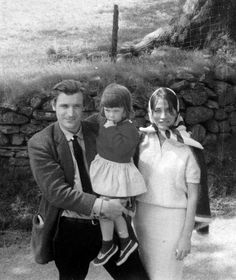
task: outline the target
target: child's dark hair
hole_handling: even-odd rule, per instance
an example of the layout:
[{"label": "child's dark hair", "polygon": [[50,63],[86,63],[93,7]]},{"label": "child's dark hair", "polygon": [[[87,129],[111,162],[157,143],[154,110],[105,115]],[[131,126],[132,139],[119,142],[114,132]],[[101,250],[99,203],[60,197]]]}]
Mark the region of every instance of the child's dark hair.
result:
[{"label": "child's dark hair", "polygon": [[100,108],[101,106],[101,112],[102,116],[106,116],[104,114],[104,107],[112,108],[117,107],[123,107],[125,111],[126,115],[126,118],[129,118],[133,110],[132,105],[132,97],[130,92],[125,86],[118,84],[114,83],[110,83],[104,90],[101,99]]},{"label": "child's dark hair", "polygon": [[178,114],[179,112],[179,101],[177,96],[174,91],[170,89],[165,87],[160,87],[162,88],[158,88],[152,95],[150,99],[150,108],[152,111],[155,110],[156,105],[160,97],[166,100],[168,104],[170,112],[174,113],[174,109]]}]

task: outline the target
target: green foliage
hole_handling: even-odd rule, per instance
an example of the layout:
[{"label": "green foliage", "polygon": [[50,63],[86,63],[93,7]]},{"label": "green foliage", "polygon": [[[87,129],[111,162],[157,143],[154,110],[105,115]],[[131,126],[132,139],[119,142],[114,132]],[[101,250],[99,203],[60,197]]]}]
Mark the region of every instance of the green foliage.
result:
[{"label": "green foliage", "polygon": [[31,225],[32,215],[36,210],[38,206],[39,202],[40,194],[38,188],[35,183],[29,171],[24,174],[18,174],[14,171],[4,170],[1,169],[1,174],[4,174],[1,179],[0,186],[0,210],[1,208],[0,217],[0,230],[4,230],[7,228],[16,229],[31,230]]},{"label": "green foliage", "polygon": [[[140,87],[145,94],[151,89],[156,86],[161,86],[166,85],[167,74],[176,72],[181,67],[185,67],[197,74],[203,73],[205,66],[210,67],[209,61],[206,60],[203,53],[199,51],[193,51],[189,52],[174,48],[164,46],[158,49],[157,55],[151,56],[145,53],[141,57],[130,59],[132,61],[112,63],[104,60],[91,62],[85,61],[79,63],[63,60],[52,63],[46,68],[42,68],[36,71],[31,71],[30,76],[26,72],[24,78],[20,77],[15,72],[15,76],[5,77],[0,78],[0,85],[1,101],[6,101],[9,103],[18,103],[22,98],[25,100],[30,96],[37,94],[45,94],[45,92],[49,92],[53,85],[64,79],[73,79],[87,81],[95,76],[101,77],[101,82],[105,87],[108,83],[117,81],[130,87],[134,79],[139,82],[136,86]],[[53,53],[52,48],[49,53]]]}]

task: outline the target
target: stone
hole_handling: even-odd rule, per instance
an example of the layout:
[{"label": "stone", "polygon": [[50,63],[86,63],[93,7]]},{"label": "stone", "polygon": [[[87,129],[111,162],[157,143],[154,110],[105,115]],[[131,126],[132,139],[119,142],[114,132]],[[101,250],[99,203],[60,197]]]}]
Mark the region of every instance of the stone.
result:
[{"label": "stone", "polygon": [[227,83],[219,81],[216,81],[215,84],[215,92],[217,93],[218,97],[218,102],[220,107],[223,107],[230,104],[234,104],[236,99],[236,92],[235,92],[233,87]]},{"label": "stone", "polygon": [[89,79],[88,84],[88,93],[89,95],[95,97],[93,96],[97,96],[100,92],[103,86],[102,83],[102,78],[101,80],[100,76],[96,76],[94,77]]},{"label": "stone", "polygon": [[188,107],[186,111],[185,118],[186,123],[190,125],[193,125],[198,123],[205,122],[211,119],[213,119],[212,118],[214,114],[213,110],[210,109],[202,106],[199,106],[195,107]]},{"label": "stone", "polygon": [[[137,90],[141,90],[141,92],[144,92],[145,89],[143,85],[144,83],[144,82],[143,78],[139,77],[136,76],[138,75],[133,74],[131,75],[129,75],[127,80],[126,81],[126,85],[130,91],[131,92],[137,92]],[[160,73],[157,71],[149,71],[149,72],[147,76],[148,80],[152,82],[153,83],[155,83],[155,81],[159,81]],[[123,77],[121,77],[121,79],[120,83],[122,83]],[[118,76],[117,78],[119,78]],[[119,84],[119,81],[118,82]]]},{"label": "stone", "polygon": [[[206,93],[207,91],[208,98],[215,100],[217,100],[217,96],[218,97],[215,91],[212,90],[207,87],[205,87]],[[212,86],[213,88],[214,86],[214,82]]]},{"label": "stone", "polygon": [[166,80],[166,84],[169,85],[170,89],[171,87],[171,86],[175,81],[176,76],[175,75],[174,73],[170,73],[166,75],[166,79],[164,80]]},{"label": "stone", "polygon": [[235,106],[233,105],[228,105],[224,107],[224,111],[227,113],[231,113],[231,112],[235,111]]},{"label": "stone", "polygon": [[146,111],[147,109],[147,99],[145,97],[141,96],[138,96],[134,98],[133,101],[133,107],[136,108],[141,109]]},{"label": "stone", "polygon": [[204,104],[207,100],[208,96],[204,88],[205,87],[197,86],[196,87],[192,89],[182,90],[180,93],[183,98],[185,102],[194,106],[198,106]]},{"label": "stone", "polygon": [[216,120],[220,121],[225,120],[228,118],[228,114],[223,110],[225,109],[219,109],[215,111],[215,116],[214,116]]},{"label": "stone", "polygon": [[5,134],[11,134],[18,133],[20,129],[19,126],[11,125],[0,125],[0,132],[4,133]]},{"label": "stone", "polygon": [[211,71],[207,71],[201,75],[199,79],[199,81],[203,83],[209,87],[209,88],[213,88],[214,80],[214,73]]},{"label": "stone", "polygon": [[0,115],[0,124],[8,124],[12,125],[17,124],[15,125],[20,124],[24,124],[28,122],[30,120],[25,116],[21,115],[14,112],[7,112]]},{"label": "stone", "polygon": [[236,84],[236,69],[232,67],[231,66],[224,63],[220,64],[215,67],[215,78],[219,80],[225,81],[234,84]]},{"label": "stone", "polygon": [[191,136],[192,138],[201,143],[202,143],[205,138],[206,132],[205,128],[202,125],[198,124],[196,125],[194,125],[191,129],[191,133],[192,131]]},{"label": "stone", "polygon": [[220,133],[218,136],[218,140],[221,141],[225,142],[226,141],[230,139],[232,135],[229,133]]},{"label": "stone", "polygon": [[48,112],[53,111],[52,104],[51,105],[51,100],[48,100],[42,104],[42,110],[45,111],[50,111]]},{"label": "stone", "polygon": [[135,117],[144,117],[146,115],[146,111],[142,109],[136,109],[135,112]]},{"label": "stone", "polygon": [[20,132],[27,135],[32,135],[37,132],[43,129],[45,127],[41,124],[35,125],[36,124],[28,123],[30,124],[26,124],[20,127]]},{"label": "stone", "polygon": [[236,134],[236,125],[232,126],[231,125],[231,129],[233,134]]},{"label": "stone", "polygon": [[13,145],[18,145],[16,146],[21,145],[23,144],[25,139],[23,134],[14,134],[12,135],[11,144]]},{"label": "stone", "polygon": [[8,150],[1,148],[0,151],[0,157],[12,157],[16,154],[13,152],[14,151]]},{"label": "stone", "polygon": [[3,146],[7,144],[8,143],[8,139],[4,134],[0,132],[0,146]]},{"label": "stone", "polygon": [[231,125],[234,126],[236,125],[236,111],[235,111],[231,113],[229,118],[230,122]]},{"label": "stone", "polygon": [[229,121],[230,120],[227,120],[219,122],[219,132],[222,133],[226,133],[230,132],[231,128]]},{"label": "stone", "polygon": [[218,122],[214,119],[210,119],[212,120],[208,120],[205,124],[206,129],[210,132],[213,133],[218,133],[219,131],[219,127]]},{"label": "stone", "polygon": [[189,82],[185,80],[183,80],[178,82],[177,82],[171,85],[170,88],[176,92],[180,92],[180,91],[188,88],[189,86]]},{"label": "stone", "polygon": [[182,97],[179,97],[179,103],[180,111],[184,111],[186,108],[186,106],[184,102]]},{"label": "stone", "polygon": [[179,80],[185,80],[191,82],[197,81],[197,78],[191,73],[186,72],[186,70],[184,69],[178,69],[176,74],[176,78]]},{"label": "stone", "polygon": [[20,113],[27,116],[31,116],[33,112],[33,108],[29,106],[23,106],[25,107],[20,107],[19,109],[19,113]]},{"label": "stone", "polygon": [[94,106],[96,111],[100,111],[100,97],[96,96],[94,97],[93,98],[94,102]]},{"label": "stone", "polygon": [[43,102],[42,97],[38,96],[33,96],[30,100],[30,106],[34,109],[39,108],[41,106],[42,102]]},{"label": "stone", "polygon": [[15,111],[15,113],[18,109],[16,105],[15,104],[11,104],[7,102],[1,102],[0,104],[0,108],[6,111],[10,110],[11,111]]},{"label": "stone", "polygon": [[219,104],[215,101],[208,99],[207,103],[205,104],[206,106],[207,107],[211,109],[219,109]]},{"label": "stone", "polygon": [[46,112],[38,110],[37,110],[33,112],[33,116],[36,120],[45,121],[43,120],[48,121],[56,121],[56,113],[54,112]]},{"label": "stone", "polygon": [[16,152],[15,157],[18,158],[28,158],[28,153],[27,149],[25,150],[24,150]]},{"label": "stone", "polygon": [[205,137],[205,138],[202,143],[204,147],[205,146],[212,145],[216,144],[217,140],[217,138],[216,134],[211,133],[207,133]]},{"label": "stone", "polygon": [[143,118],[136,117],[133,121],[134,125],[138,128],[141,127],[145,127],[146,125],[146,120]]},{"label": "stone", "polygon": [[91,111],[88,112],[84,111],[82,115],[82,119],[84,120],[93,115],[93,114],[97,114],[99,112],[95,111],[91,112]]},{"label": "stone", "polygon": [[12,166],[28,166],[29,164],[29,160],[25,158],[10,158],[9,161],[9,165]]},{"label": "stone", "polygon": [[88,95],[84,95],[84,109],[82,110],[87,111],[94,111],[95,109],[94,99],[90,96]]}]

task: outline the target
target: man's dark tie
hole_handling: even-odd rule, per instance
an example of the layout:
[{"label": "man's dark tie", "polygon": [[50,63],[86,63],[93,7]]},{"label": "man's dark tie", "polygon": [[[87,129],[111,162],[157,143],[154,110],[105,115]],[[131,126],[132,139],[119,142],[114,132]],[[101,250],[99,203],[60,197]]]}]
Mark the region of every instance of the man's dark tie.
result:
[{"label": "man's dark tie", "polygon": [[87,171],[86,168],[83,155],[82,149],[77,139],[79,137],[76,135],[74,135],[72,141],[74,151],[75,159],[76,159],[80,175],[82,186],[83,191],[87,193],[93,193],[92,188],[91,182]]}]

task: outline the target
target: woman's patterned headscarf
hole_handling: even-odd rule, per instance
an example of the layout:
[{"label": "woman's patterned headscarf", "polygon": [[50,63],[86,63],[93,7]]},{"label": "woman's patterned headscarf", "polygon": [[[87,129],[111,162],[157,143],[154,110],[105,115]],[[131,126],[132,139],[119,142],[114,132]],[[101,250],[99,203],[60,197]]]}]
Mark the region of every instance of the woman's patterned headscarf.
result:
[{"label": "woman's patterned headscarf", "polygon": [[200,143],[193,139],[191,137],[190,133],[186,131],[186,127],[185,127],[183,119],[180,115],[179,110],[179,100],[176,94],[173,90],[169,88],[165,88],[175,96],[177,101],[177,116],[174,124],[168,129],[164,131],[158,129],[158,128],[153,119],[153,113],[151,109],[151,106],[150,101],[153,97],[157,95],[159,90],[163,88],[158,88],[151,96],[149,100],[148,107],[149,121],[150,119],[151,124],[149,127],[145,128],[140,128],[140,131],[147,133],[151,133],[155,132],[161,133],[161,134],[164,138],[173,140],[177,142],[178,142],[201,149],[203,149],[203,147]]}]

